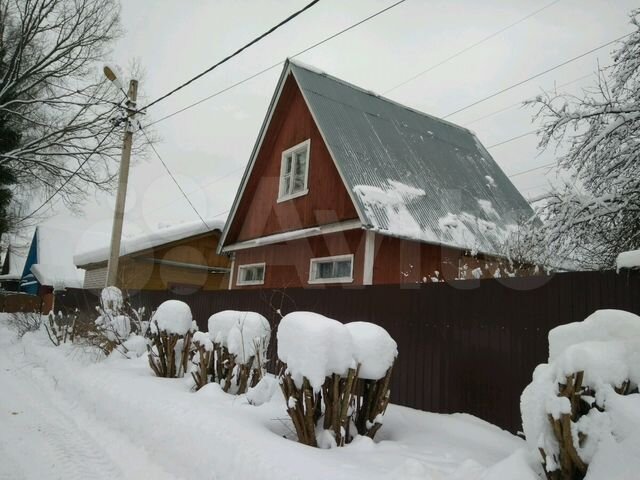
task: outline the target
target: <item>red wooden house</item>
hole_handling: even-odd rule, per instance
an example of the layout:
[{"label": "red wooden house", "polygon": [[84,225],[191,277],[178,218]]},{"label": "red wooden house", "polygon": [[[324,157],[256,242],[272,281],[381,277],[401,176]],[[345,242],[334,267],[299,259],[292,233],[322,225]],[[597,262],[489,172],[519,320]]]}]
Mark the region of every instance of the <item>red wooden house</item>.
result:
[{"label": "red wooden house", "polygon": [[219,250],[233,256],[231,288],[294,287],[332,284],[355,285],[413,283],[445,278],[478,277],[499,274],[497,263],[504,240],[522,216],[531,216],[531,208],[472,132],[449,122],[418,112],[295,61],[286,62],[220,240]]}]

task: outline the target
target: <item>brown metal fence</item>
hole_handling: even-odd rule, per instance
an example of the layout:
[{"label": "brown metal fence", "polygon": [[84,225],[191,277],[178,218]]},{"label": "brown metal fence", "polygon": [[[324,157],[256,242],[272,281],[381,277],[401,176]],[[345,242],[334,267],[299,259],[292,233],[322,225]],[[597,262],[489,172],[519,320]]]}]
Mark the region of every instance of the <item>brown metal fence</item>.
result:
[{"label": "brown metal fence", "polygon": [[0,312],[12,313],[21,312],[41,312],[42,300],[39,296],[15,292],[4,292],[0,294]]},{"label": "brown metal fence", "polygon": [[[263,290],[200,292],[182,297],[165,292],[146,292],[130,293],[131,304],[152,310],[167,298],[178,298],[189,304],[201,329],[206,330],[208,316],[223,309],[249,310],[263,313],[275,326],[281,314],[299,310],[318,312],[344,322],[363,320],[385,327],[398,343],[399,355],[392,382],[392,402],[429,411],[445,413],[462,412],[473,414],[513,432],[521,428],[519,405],[520,393],[530,381],[534,366],[547,360],[547,332],[555,326],[583,319],[595,310],[607,308],[621,309],[640,314],[640,273],[630,272],[619,274],[609,271],[563,273],[550,277],[496,279],[420,285],[413,288],[394,286],[377,286],[354,288]],[[96,292],[71,290],[57,296],[56,308],[94,308],[97,302]]]}]

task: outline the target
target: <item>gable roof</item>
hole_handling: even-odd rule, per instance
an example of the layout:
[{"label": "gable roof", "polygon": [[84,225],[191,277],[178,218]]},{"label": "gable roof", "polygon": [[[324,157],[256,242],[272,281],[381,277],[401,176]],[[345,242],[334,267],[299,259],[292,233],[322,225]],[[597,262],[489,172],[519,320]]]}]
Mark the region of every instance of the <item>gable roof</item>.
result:
[{"label": "gable roof", "polygon": [[82,288],[85,270],[76,268],[73,262],[74,243],[69,240],[69,231],[48,225],[36,227],[24,267],[21,283],[23,287],[33,287],[25,290],[33,293],[34,278],[39,284],[58,288]]},{"label": "gable roof", "polygon": [[[159,229],[146,234],[128,238],[123,238],[120,247],[120,256],[129,255],[177,241],[189,238],[209,232],[221,231],[225,222],[218,219],[205,219],[206,225],[201,221],[186,222]],[[108,260],[110,252],[110,245],[104,245],[104,246],[88,251],[80,253],[74,256],[74,260],[75,264],[85,266],[91,264],[104,262]]]},{"label": "gable roof", "polygon": [[364,228],[390,236],[490,253],[499,253],[508,234],[522,217],[533,215],[529,205],[471,131],[451,123],[409,108],[302,64],[288,60],[284,68],[226,226],[221,243],[223,244],[256,157],[283,84],[289,73],[293,75],[359,214]]}]

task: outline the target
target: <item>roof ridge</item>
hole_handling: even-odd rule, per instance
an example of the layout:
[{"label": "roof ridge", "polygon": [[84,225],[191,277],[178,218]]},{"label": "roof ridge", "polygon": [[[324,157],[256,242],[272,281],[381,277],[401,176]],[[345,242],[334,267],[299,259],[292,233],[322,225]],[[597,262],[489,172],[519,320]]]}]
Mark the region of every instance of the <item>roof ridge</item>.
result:
[{"label": "roof ridge", "polygon": [[383,101],[412,112],[429,118],[450,126],[454,127],[469,133],[475,136],[475,134],[472,130],[447,120],[427,113],[417,109],[398,102],[373,91],[359,86],[330,74],[309,64],[291,58],[287,58],[288,63],[311,73],[322,76],[342,84],[348,87]]}]

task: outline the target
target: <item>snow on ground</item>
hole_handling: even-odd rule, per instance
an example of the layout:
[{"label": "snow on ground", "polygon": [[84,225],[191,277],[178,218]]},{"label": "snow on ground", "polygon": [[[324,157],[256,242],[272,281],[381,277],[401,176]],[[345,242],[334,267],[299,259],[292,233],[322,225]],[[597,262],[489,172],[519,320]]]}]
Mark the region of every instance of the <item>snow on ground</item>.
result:
[{"label": "snow on ground", "polygon": [[481,420],[466,414],[439,415],[391,405],[385,417],[385,424],[375,441],[360,436],[347,447],[328,450],[314,449],[292,441],[293,432],[280,390],[263,385],[265,392],[273,391],[273,398],[260,406],[249,405],[247,397],[225,394],[217,384],[210,384],[196,393],[192,392],[190,379],[166,379],[153,377],[146,358],[126,359],[116,354],[100,362],[69,344],[53,348],[44,332],[31,333],[17,341],[0,316],[0,452],[0,478],[115,478],[292,479],[344,479],[501,480],[505,479],[534,480],[538,478],[527,464],[535,460],[526,455],[524,441]]}]

